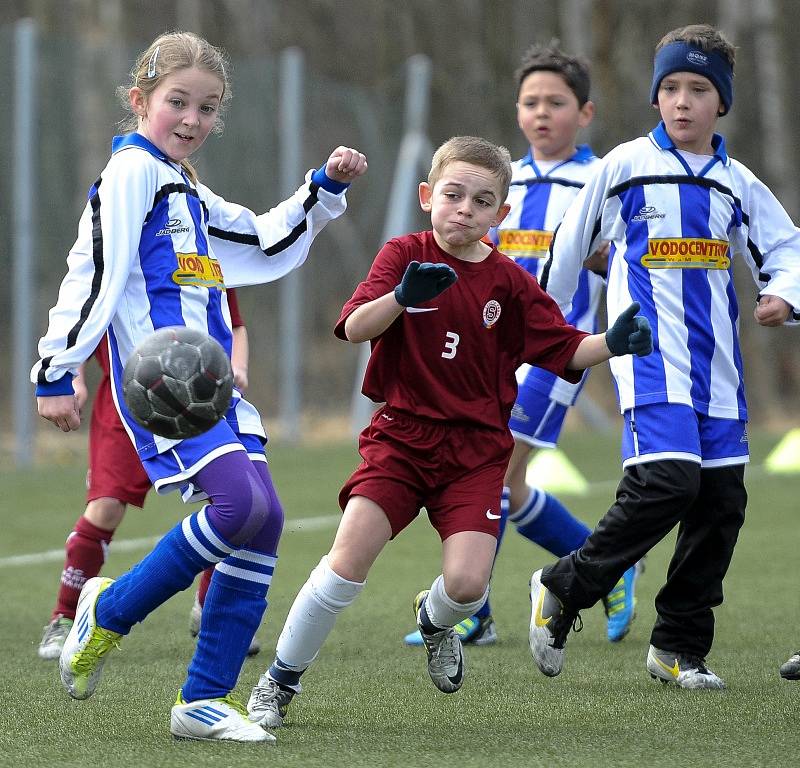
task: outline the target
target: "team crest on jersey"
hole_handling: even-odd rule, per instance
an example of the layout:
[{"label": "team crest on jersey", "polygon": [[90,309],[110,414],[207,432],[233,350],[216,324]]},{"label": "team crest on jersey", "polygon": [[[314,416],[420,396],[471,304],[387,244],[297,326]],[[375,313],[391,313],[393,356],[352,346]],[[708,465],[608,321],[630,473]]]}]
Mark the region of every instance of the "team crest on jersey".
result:
[{"label": "team crest on jersey", "polygon": [[487,302],[483,309],[483,324],[487,329],[493,327],[499,319],[501,312],[501,306],[497,301],[492,299]]},{"label": "team crest on jersey", "polygon": [[172,277],[174,282],[180,285],[193,285],[221,290],[225,290],[222,271],[218,261],[206,255],[200,255],[196,253],[176,253],[179,267],[173,273]]}]

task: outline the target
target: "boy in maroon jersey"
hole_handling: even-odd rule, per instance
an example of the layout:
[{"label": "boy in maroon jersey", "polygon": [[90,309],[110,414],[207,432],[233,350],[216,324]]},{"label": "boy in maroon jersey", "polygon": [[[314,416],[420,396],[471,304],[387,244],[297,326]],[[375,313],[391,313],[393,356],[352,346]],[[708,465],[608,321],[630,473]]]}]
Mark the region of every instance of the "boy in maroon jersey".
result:
[{"label": "boy in maroon jersey", "polygon": [[485,599],[496,546],[503,478],[514,443],[507,424],[516,395],[515,371],[523,361],[541,366],[568,380],[577,381],[584,369],[620,354],[648,354],[652,348],[650,328],[634,304],[606,334],[589,335],[570,326],[530,274],[482,240],[491,226],[496,226],[509,211],[505,201],[512,171],[507,150],[475,137],[455,137],[436,150],[428,180],[419,185],[420,207],[431,215],[432,230],[397,238],[383,246],[368,275],[345,305],[334,330],[337,336],[355,343],[370,340],[372,350],[363,385],[364,395],[384,403],[360,437],[361,464],[343,487],[338,500],[344,512],[331,550],[320,562],[296,598],[279,639],[274,662],[255,687],[249,701],[250,719],[267,727],[280,726],[291,698],[300,691],[300,676],[316,657],[338,615],[362,590],[369,568],[385,545],[416,518],[423,506],[442,541],[443,573],[414,600],[414,611],[427,653],[429,674],[436,688],[448,694],[461,688],[464,671],[462,646],[452,627],[475,612]]}]

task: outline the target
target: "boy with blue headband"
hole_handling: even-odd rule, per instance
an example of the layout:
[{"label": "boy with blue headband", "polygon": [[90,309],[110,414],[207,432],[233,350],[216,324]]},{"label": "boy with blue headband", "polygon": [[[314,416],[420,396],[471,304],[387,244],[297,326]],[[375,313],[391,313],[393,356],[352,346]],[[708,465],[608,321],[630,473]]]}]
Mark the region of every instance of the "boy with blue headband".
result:
[{"label": "boy with blue headband", "polygon": [[714,131],[718,118],[731,110],[735,49],[714,27],[694,24],[668,33],[657,45],[651,99],[663,119],[649,135],[621,145],[610,152],[568,210],[554,240],[541,283],[567,313],[583,262],[603,239],[611,242],[607,281],[608,322],[612,323],[623,307],[636,300],[653,328],[654,352],[648,358],[621,358],[610,361],[624,418],[622,442],[623,475],[614,503],[581,548],[531,576],[530,649],[541,672],[553,677],[562,670],[565,641],[571,627],[580,628],[579,611],[599,601],[624,572],[678,525],[677,539],[666,582],[655,599],[657,616],[645,665],[652,677],[686,688],[722,689],[726,683],[705,664],[714,636],[713,608],[723,601],[722,585],[745,513],[744,465],[748,462],[747,413],[738,333],[739,313],[733,280],[733,256],[744,258],[760,291],[754,317],[761,326],[776,326],[799,319],[800,302],[800,234],[776,198],[748,169],[727,155],[724,138]]}]

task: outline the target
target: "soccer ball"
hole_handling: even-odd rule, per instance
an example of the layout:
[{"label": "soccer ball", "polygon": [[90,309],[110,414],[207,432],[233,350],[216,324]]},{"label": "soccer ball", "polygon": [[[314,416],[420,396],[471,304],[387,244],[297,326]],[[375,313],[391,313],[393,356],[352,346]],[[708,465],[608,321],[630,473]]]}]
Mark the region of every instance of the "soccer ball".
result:
[{"label": "soccer ball", "polygon": [[183,439],[204,433],[216,424],[225,413],[230,405],[233,383],[233,376],[229,358],[220,344],[207,334],[184,326],[173,326],[159,329],[136,348],[125,365],[123,377],[123,391],[127,408],[137,423],[157,435],[173,439]]}]

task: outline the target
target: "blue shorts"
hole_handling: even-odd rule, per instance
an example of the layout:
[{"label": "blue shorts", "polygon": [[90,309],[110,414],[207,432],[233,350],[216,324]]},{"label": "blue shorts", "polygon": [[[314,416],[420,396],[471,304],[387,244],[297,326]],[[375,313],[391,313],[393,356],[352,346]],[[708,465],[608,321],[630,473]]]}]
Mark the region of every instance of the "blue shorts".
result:
[{"label": "blue shorts", "polygon": [[207,495],[190,481],[201,469],[220,456],[233,451],[246,451],[252,461],[266,461],[264,439],[257,435],[236,433],[228,421],[223,419],[204,434],[183,440],[161,453],[149,458],[142,458],[142,464],[158,494],[164,494],[179,488],[183,499],[186,503],[207,499]]},{"label": "blue shorts", "polygon": [[524,385],[520,387],[518,396],[512,410],[509,427],[515,439],[537,448],[555,448],[559,438],[569,406],[560,403],[548,397],[541,392]]},{"label": "blue shorts", "polygon": [[714,418],[695,411],[691,406],[680,404],[656,403],[633,408],[625,412],[621,448],[623,468],[640,463],[665,459],[693,461],[705,468],[710,468],[742,464],[749,462],[749,452],[746,420]]}]

